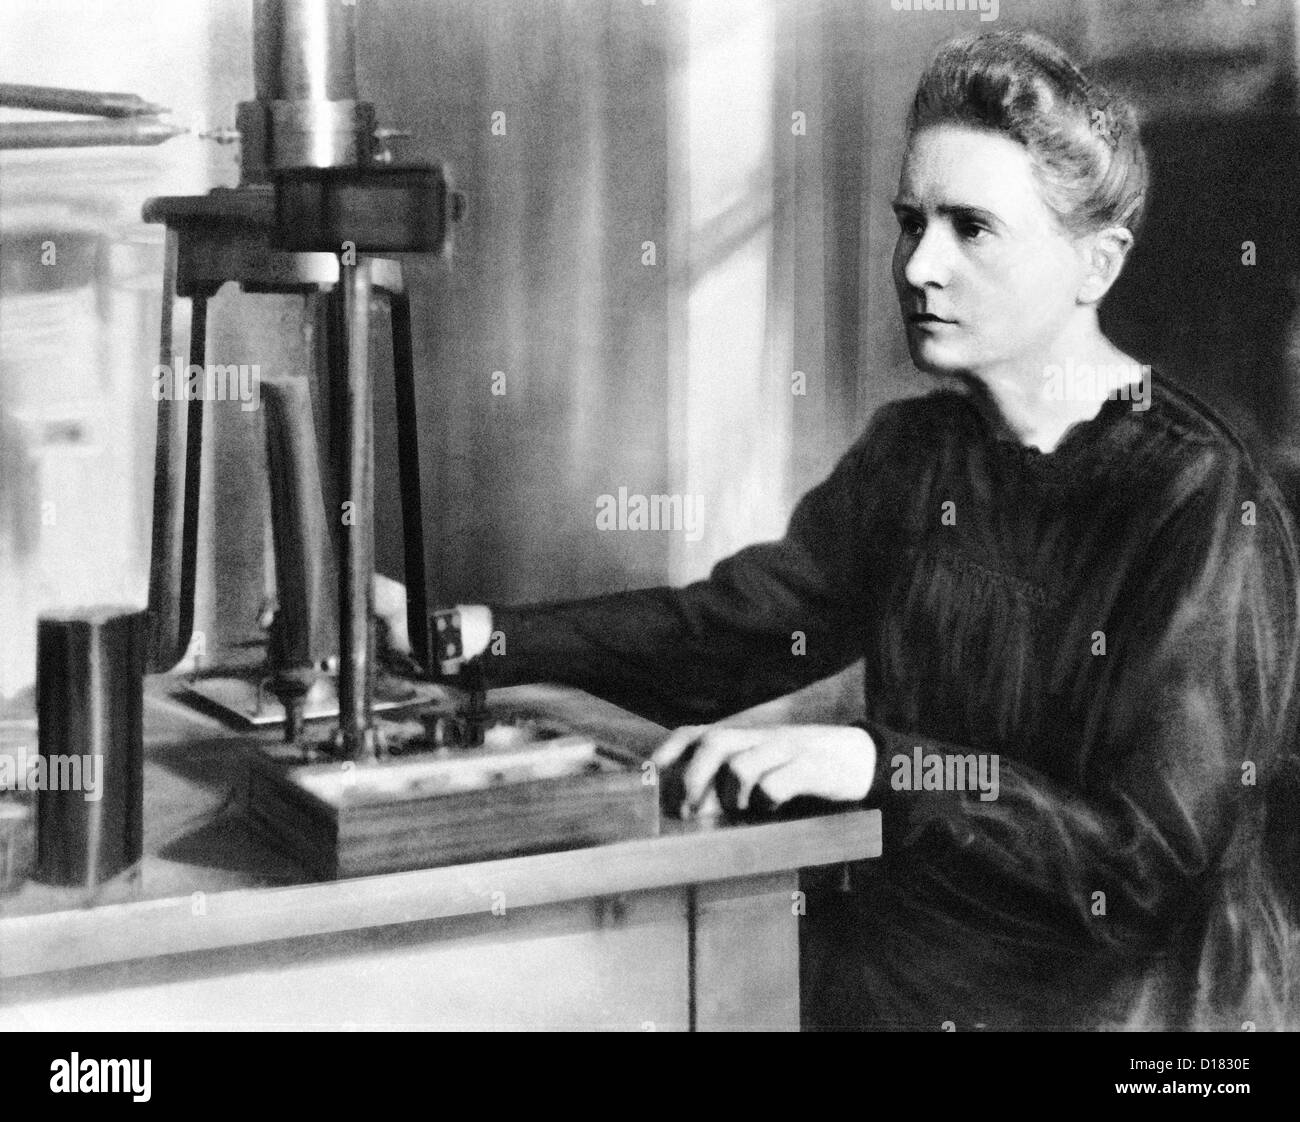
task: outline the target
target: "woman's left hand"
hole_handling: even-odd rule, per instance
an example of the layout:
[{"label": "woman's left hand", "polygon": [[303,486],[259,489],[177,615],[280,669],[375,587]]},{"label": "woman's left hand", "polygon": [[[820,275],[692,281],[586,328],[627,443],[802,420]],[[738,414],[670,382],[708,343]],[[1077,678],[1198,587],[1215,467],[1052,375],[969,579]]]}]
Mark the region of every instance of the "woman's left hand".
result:
[{"label": "woman's left hand", "polygon": [[714,783],[724,765],[728,766],[739,782],[735,808],[744,812],[756,787],[776,807],[800,795],[835,801],[851,802],[863,800],[871,788],[876,766],[876,745],[864,730],[853,726],[825,725],[785,725],[747,728],[717,724],[710,726],[688,726],[676,729],[652,756],[656,768],[681,767],[684,792],[683,814],[716,815],[721,809]]}]

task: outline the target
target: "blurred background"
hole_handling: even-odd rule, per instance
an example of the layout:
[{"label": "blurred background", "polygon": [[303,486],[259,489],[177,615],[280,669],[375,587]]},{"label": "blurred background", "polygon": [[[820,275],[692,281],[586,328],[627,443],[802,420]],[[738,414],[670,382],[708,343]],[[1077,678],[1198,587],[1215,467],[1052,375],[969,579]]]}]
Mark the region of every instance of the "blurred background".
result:
[{"label": "blurred background", "polygon": [[[959,34],[1018,25],[1038,28],[1139,103],[1155,172],[1149,224],[1104,316],[1119,345],[1184,381],[1234,419],[1292,489],[1300,454],[1296,417],[1297,323],[1297,12],[1292,0],[1002,1],[992,24],[973,12],[905,12],[878,0],[357,0],[359,86],[385,123],[412,130],[397,159],[444,161],[470,205],[446,260],[410,260],[431,593],[439,602],[552,600],[698,578],[740,545],[779,535],[796,497],[821,479],[881,403],[928,388],[908,362],[888,271],[896,227],[888,206],[901,158],[903,117],[917,77],[936,44]],[[237,183],[236,150],[186,135],[156,148],[0,153],[0,705],[23,706],[34,677],[35,617],[42,609],[146,601],[162,254],[162,230],[139,222],[144,199]],[[137,92],[197,131],[234,123],[235,104],[253,94],[249,0],[7,0],[0,8],[0,81]],[[233,402],[208,408],[197,621],[209,662],[258,638],[257,608],[272,585],[262,416]],[[212,305],[209,362],[259,364],[264,377],[304,359],[300,299],[244,296],[229,285]],[[379,567],[402,577],[391,389],[383,322],[376,345]],[[600,532],[596,502],[620,491],[701,497],[702,531]],[[56,245],[57,266],[41,261],[46,242]]]}]

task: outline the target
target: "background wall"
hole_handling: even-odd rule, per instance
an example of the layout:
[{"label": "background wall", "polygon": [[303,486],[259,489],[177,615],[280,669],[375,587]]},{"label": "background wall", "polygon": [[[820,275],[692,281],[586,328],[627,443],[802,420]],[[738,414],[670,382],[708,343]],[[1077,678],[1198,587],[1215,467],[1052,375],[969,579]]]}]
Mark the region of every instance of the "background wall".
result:
[{"label": "background wall", "polygon": [[[449,259],[405,261],[412,284],[432,592],[441,601],[551,599],[696,578],[738,546],[780,533],[794,499],[826,473],[880,403],[927,388],[908,363],[888,270],[896,226],[888,206],[902,152],[901,122],[917,76],[938,42],[987,27],[1035,26],[1139,99],[1156,167],[1151,225],[1105,315],[1119,342],[1192,384],[1233,416],[1286,467],[1295,457],[1295,127],[1296,17],[1289,0],[1152,2],[1003,0],[993,25],[974,12],[897,12],[888,0],[358,0],[360,85],[386,122],[413,130],[398,158],[444,160],[470,203]],[[146,393],[156,345],[156,232],[134,221],[144,197],[237,182],[234,152],[186,137],[140,153],[0,158],[0,231],[11,256],[16,236],[56,221],[29,209],[57,192],[78,222],[106,210],[112,243],[133,246],[131,300],[66,307],[69,363],[114,353],[117,372],[78,398],[97,436],[76,480],[56,483],[28,418],[60,400],[21,335],[10,273],[0,287],[5,372],[0,382],[0,697],[29,682],[32,621],[38,605],[144,593],[154,404]],[[250,6],[242,0],[180,0],[128,6],[83,0],[9,0],[0,11],[0,78],[132,90],[215,124],[229,123],[252,84]],[[234,409],[211,409],[199,617],[211,661],[258,639],[257,609],[269,585],[261,417]],[[250,299],[228,288],[213,307],[210,359],[278,369],[308,361],[298,301]],[[596,500],[620,492],[701,497],[700,531],[599,531]],[[401,576],[389,365],[377,337],[380,567]],[[59,495],[56,526],[40,519],[53,487]],[[1244,241],[1258,244],[1258,265],[1241,265]]]}]

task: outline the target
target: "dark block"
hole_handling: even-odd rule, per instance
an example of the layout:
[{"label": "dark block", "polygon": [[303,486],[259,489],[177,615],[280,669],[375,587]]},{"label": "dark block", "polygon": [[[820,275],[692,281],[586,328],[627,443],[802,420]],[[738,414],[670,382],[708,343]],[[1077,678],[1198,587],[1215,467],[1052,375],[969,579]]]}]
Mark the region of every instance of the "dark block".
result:
[{"label": "dark block", "polygon": [[275,176],[275,222],[271,242],[276,248],[297,252],[340,252],[348,242],[360,253],[397,252],[440,252],[446,243],[450,223],[460,216],[461,197],[450,190],[441,167],[433,165],[353,168],[305,168],[282,171]]}]

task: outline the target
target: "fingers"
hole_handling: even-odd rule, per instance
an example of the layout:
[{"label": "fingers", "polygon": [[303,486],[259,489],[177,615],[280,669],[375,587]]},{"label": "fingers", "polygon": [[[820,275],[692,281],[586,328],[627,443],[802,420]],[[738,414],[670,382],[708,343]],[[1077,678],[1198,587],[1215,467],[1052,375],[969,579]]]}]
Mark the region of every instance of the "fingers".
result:
[{"label": "fingers", "polygon": [[677,760],[685,750],[707,730],[709,726],[703,725],[681,726],[673,731],[660,747],[651,755],[651,762],[659,769],[667,767]]},{"label": "fingers", "polygon": [[688,805],[698,808],[709,790],[720,767],[733,757],[753,747],[763,734],[763,729],[723,728],[715,726],[704,734],[685,771],[684,778],[685,795]]},{"label": "fingers", "polygon": [[727,762],[739,782],[737,797],[737,809],[743,811],[748,808],[751,792],[770,773],[788,763],[794,758],[795,750],[789,737],[775,735],[756,743],[748,750],[731,757]]},{"label": "fingers", "polygon": [[379,614],[388,615],[400,611],[404,611],[406,606],[406,593],[405,586],[401,583],[380,573],[374,573],[375,610]]},{"label": "fingers", "polygon": [[767,771],[754,786],[771,802],[771,809],[776,809],[796,797],[812,793],[810,789],[816,787],[816,776],[811,772],[806,760],[796,758]]},{"label": "fingers", "polygon": [[400,654],[411,654],[406,611],[407,607],[406,590],[404,585],[377,572],[374,576],[374,612],[377,619],[383,622],[387,630],[387,645]]},{"label": "fingers", "polygon": [[721,768],[728,767],[723,800],[740,813],[752,808],[756,791],[762,793],[770,811],[801,795],[837,802],[858,802],[868,795],[875,775],[876,749],[868,734],[856,727],[824,726],[796,726],[740,727],[717,725],[682,727],[674,731],[652,756],[652,762],[662,770],[678,764],[663,777],[672,784],[664,790],[675,804],[679,799],[686,810],[704,816],[706,809],[721,810],[717,789]]},{"label": "fingers", "polygon": [[659,769],[667,769],[680,762],[688,750],[694,749],[681,774],[682,795],[684,808],[702,816],[721,813],[721,806],[712,790],[711,785],[719,769],[730,757],[752,745],[759,730],[700,725],[676,728],[652,756],[651,761]]},{"label": "fingers", "polygon": [[751,792],[769,772],[786,764],[796,755],[796,747],[788,735],[782,735],[779,729],[748,728],[696,725],[677,728],[651,757],[652,761],[660,770],[670,767],[690,749],[694,750],[682,773],[682,797],[685,808],[702,817],[722,812],[714,785],[719,771],[725,764],[730,766],[740,784],[737,796],[737,810],[746,810]]},{"label": "fingers", "polygon": [[488,606],[480,604],[456,605],[460,618],[461,639],[464,659],[469,660],[482,655],[490,646],[492,635],[492,613]]},{"label": "fingers", "polygon": [[724,808],[716,791],[710,787],[699,805],[693,809],[693,814],[698,818],[719,818],[724,814]]}]

